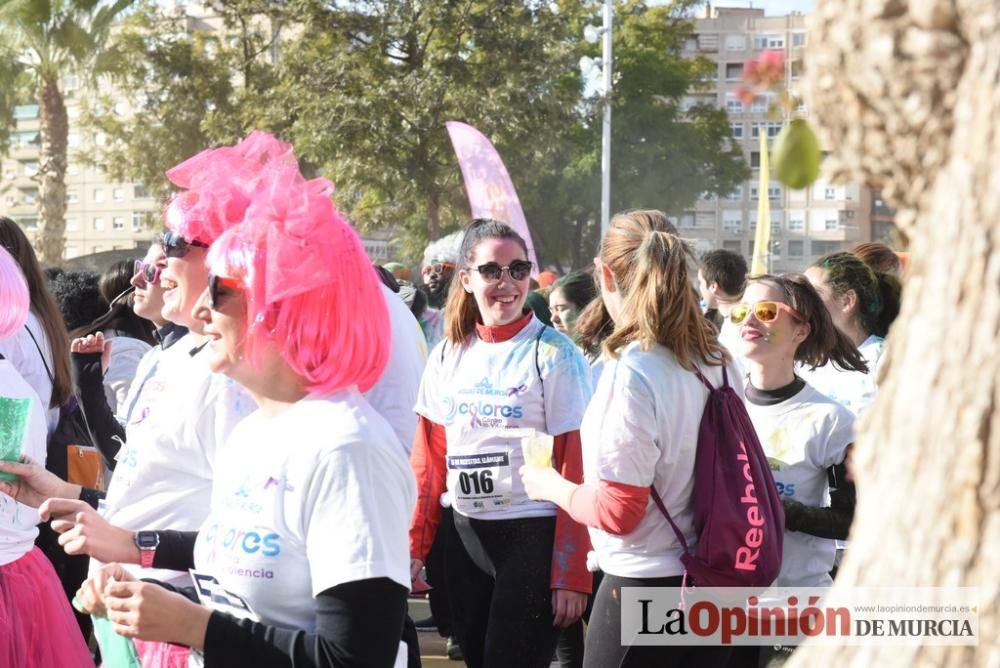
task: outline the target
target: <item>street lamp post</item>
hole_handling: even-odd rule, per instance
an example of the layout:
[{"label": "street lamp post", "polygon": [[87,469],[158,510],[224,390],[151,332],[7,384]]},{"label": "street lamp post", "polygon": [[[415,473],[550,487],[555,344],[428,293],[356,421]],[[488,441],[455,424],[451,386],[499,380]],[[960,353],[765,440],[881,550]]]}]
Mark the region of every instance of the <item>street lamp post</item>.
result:
[{"label": "street lamp post", "polygon": [[[603,25],[599,28],[589,25],[584,28],[584,38],[591,43],[596,43],[598,39],[602,39],[602,58],[600,66],[602,78],[598,91],[602,96],[603,115],[602,126],[602,145],[601,168],[602,183],[601,204],[601,236],[604,237],[608,229],[610,217],[610,197],[611,99],[613,84],[612,45],[612,31],[613,11],[612,0],[605,0],[603,7]],[[581,61],[581,68],[585,76],[593,72],[596,67],[594,60],[585,56]]]},{"label": "street lamp post", "polygon": [[605,0],[603,18],[603,32],[602,72],[604,81],[602,137],[602,157],[601,161],[602,179],[601,218],[601,238],[603,239],[608,231],[610,216],[611,122],[612,64],[612,23],[613,17],[612,0]]}]

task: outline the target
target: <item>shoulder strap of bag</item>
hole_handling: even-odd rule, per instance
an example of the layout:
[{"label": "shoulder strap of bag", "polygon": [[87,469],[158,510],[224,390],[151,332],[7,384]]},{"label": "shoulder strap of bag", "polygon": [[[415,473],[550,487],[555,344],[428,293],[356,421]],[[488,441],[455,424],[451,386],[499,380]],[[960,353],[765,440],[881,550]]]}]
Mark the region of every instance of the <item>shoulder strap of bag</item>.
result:
[{"label": "shoulder strap of bag", "polygon": [[689,553],[689,548],[687,542],[682,533],[671,517],[654,485],[650,485],[650,491],[653,501],[661,513],[667,520],[674,532],[685,553]]},{"label": "shoulder strap of bag", "polygon": [[44,367],[51,382],[54,382],[54,376],[37,341],[30,329],[26,323],[25,328],[33,342],[41,358]]}]

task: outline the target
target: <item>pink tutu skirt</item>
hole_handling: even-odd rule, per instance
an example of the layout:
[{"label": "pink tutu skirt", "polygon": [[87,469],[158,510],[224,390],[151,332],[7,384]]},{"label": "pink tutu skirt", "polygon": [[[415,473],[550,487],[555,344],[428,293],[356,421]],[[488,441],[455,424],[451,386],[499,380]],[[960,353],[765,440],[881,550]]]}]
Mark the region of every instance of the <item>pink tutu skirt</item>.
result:
[{"label": "pink tutu skirt", "polygon": [[50,563],[38,548],[34,548],[20,559],[0,567],[0,666],[14,668],[93,668],[94,664],[57,576]]},{"label": "pink tutu skirt", "polygon": [[144,641],[136,639],[134,642],[141,664],[145,668],[187,668],[190,648],[168,643]]}]

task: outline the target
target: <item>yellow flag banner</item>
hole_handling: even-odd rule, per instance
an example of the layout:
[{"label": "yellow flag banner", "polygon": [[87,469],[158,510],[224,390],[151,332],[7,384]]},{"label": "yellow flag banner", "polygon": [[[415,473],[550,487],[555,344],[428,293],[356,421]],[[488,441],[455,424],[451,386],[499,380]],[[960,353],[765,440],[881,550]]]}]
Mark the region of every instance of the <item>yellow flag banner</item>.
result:
[{"label": "yellow flag banner", "polygon": [[759,134],[760,140],[760,157],[757,222],[751,265],[751,275],[768,274],[768,260],[770,248],[770,234],[771,228],[769,198],[769,166],[767,136],[766,127],[762,124]]}]

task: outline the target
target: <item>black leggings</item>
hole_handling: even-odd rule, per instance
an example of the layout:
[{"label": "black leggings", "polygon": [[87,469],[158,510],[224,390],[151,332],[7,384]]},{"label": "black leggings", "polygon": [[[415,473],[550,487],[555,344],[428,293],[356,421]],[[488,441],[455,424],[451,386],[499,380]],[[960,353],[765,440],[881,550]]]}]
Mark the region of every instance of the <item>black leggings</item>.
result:
[{"label": "black leggings", "polygon": [[679,576],[673,577],[640,579],[620,577],[605,573],[595,597],[594,607],[588,625],[584,658],[584,668],[674,668],[687,667],[708,668],[726,666],[730,651],[730,647],[705,646],[621,646],[621,587],[680,587],[683,579]]},{"label": "black leggings", "polygon": [[[554,517],[501,520],[474,520],[454,512],[455,533],[448,544],[447,571],[453,630],[456,634],[466,662],[470,668],[548,668],[558,637],[558,628],[553,626],[552,597],[550,578],[555,522]],[[495,572],[495,577],[476,564],[470,553],[490,561],[484,567]]]}]

